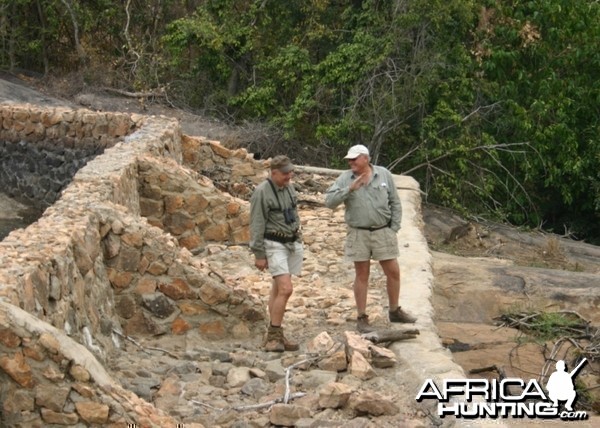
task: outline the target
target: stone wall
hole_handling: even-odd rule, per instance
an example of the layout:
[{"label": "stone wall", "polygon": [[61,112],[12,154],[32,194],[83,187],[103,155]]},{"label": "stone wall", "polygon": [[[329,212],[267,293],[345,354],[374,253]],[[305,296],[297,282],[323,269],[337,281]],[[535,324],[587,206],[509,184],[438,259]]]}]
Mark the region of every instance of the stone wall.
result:
[{"label": "stone wall", "polygon": [[165,230],[178,239],[180,245],[194,252],[201,252],[208,242],[220,242],[234,244],[249,242],[249,213],[244,200],[232,197],[225,200],[222,193],[215,186],[211,180],[192,171],[181,172],[173,162],[167,162],[150,157],[140,158],[138,165],[140,184],[140,200],[141,214],[146,217],[151,224]]},{"label": "stone wall", "polygon": [[84,165],[107,148],[112,146],[137,127],[135,120],[128,115],[116,113],[93,114],[86,110],[73,110],[58,108],[41,111],[31,105],[6,107],[2,109],[0,132],[0,182],[5,193],[29,204],[42,211],[57,200],[60,192],[72,179],[75,173]]},{"label": "stone wall", "polygon": [[267,174],[264,168],[269,163],[256,162],[250,154],[244,149],[229,150],[217,142],[201,138],[182,135],[182,144],[184,155],[184,164],[212,180],[216,187],[233,195],[248,199],[254,186],[266,178]]},{"label": "stone wall", "polygon": [[159,427],[176,426],[178,422],[116,383],[89,349],[75,341],[61,330],[53,327],[19,308],[0,299],[0,426],[7,427],[89,426],[99,426],[113,428],[130,426],[149,427]]},{"label": "stone wall", "polygon": [[265,165],[243,151],[230,152],[213,142],[182,137],[177,121],[163,117],[113,116],[85,111],[49,110],[2,105],[2,139],[6,146],[29,144],[60,151],[61,143],[80,153],[102,152],[79,170],[57,200],[40,218],[26,229],[13,230],[0,244],[0,404],[0,426],[41,426],[58,423],[107,426],[125,421],[153,426],[167,426],[158,411],[136,404],[137,396],[118,389],[99,364],[118,351],[125,335],[139,336],[165,333],[181,335],[192,333],[216,340],[227,336],[246,337],[263,327],[266,312],[260,300],[216,275],[187,249],[200,252],[210,241],[244,245],[248,238],[248,202],[221,191],[201,171],[217,170],[233,175],[238,188],[248,190],[266,175]]}]

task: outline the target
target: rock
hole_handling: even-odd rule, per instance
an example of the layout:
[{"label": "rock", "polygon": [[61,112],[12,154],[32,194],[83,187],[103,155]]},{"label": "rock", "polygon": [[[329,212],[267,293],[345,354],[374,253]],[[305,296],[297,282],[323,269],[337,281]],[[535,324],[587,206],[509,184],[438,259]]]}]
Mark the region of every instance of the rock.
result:
[{"label": "rock", "polygon": [[276,404],[271,408],[270,417],[270,421],[273,425],[286,426],[294,426],[298,420],[302,418],[306,418],[310,417],[310,411],[304,407],[299,406],[290,404]]},{"label": "rock", "polygon": [[392,367],[396,364],[397,360],[395,353],[387,348],[383,348],[378,346],[372,345],[369,349],[371,353],[371,362],[374,367],[381,368],[387,368]]},{"label": "rock", "polygon": [[235,367],[228,371],[227,376],[227,382],[230,388],[234,388],[243,386],[247,382],[250,380],[250,372],[249,368],[245,367]]},{"label": "rock", "polygon": [[318,404],[322,408],[340,408],[345,406],[354,388],[342,383],[333,382],[320,386],[317,391],[319,396]]},{"label": "rock", "polygon": [[351,408],[359,414],[367,414],[372,416],[393,415],[397,414],[399,411],[398,407],[389,399],[373,391],[365,391],[350,398],[349,407]]},{"label": "rock", "polygon": [[368,380],[373,378],[377,376],[377,374],[364,356],[359,352],[355,352],[351,357],[349,369],[350,373],[358,378],[362,380]]}]

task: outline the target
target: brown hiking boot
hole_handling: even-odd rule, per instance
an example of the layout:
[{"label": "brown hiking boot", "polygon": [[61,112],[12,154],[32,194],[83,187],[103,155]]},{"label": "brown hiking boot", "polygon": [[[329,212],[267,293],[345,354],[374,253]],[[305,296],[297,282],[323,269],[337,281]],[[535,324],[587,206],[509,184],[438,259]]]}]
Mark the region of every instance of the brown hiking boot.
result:
[{"label": "brown hiking boot", "polygon": [[368,333],[374,331],[374,327],[373,329],[369,324],[369,319],[368,315],[364,314],[362,314],[357,317],[357,330],[362,333]]},{"label": "brown hiking boot", "polygon": [[269,326],[264,341],[263,345],[263,349],[267,352],[284,352],[285,348],[283,335],[281,327],[277,327]]},{"label": "brown hiking boot", "polygon": [[399,307],[394,311],[389,311],[389,318],[390,322],[395,323],[414,323],[417,319],[401,309],[401,307]]}]

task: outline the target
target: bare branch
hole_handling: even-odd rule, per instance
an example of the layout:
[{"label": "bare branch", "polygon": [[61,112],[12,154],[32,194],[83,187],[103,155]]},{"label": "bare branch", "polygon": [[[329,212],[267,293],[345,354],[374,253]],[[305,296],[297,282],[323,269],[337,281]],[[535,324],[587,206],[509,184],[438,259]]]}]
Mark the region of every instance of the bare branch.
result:
[{"label": "bare branch", "polygon": [[157,98],[166,97],[166,94],[163,88],[158,89],[153,91],[137,92],[133,92],[107,87],[103,87],[102,89],[107,92],[111,92],[128,97],[137,98]]},{"label": "bare branch", "polygon": [[61,1],[67,10],[70,16],[73,27],[73,35],[75,46],[79,58],[84,64],[87,58],[87,55],[83,47],[80,42],[79,35],[79,30],[76,16],[70,3],[70,1],[66,0],[61,0]]},{"label": "bare branch", "polygon": [[172,358],[179,359],[179,356],[176,355],[167,350],[160,348],[143,346],[138,342],[134,339],[129,336],[125,335],[117,330],[113,328],[113,333],[114,333],[130,342],[134,344],[144,352],[148,354],[148,350],[153,350],[162,352],[172,357]]},{"label": "bare branch", "polygon": [[[512,147],[518,146],[522,146],[531,147],[530,143],[525,142],[523,143],[508,143],[489,145],[485,145],[473,147],[466,150],[466,152],[487,151],[493,149],[502,150],[513,153],[527,153],[525,152],[515,151]],[[449,151],[433,159],[415,166],[408,170],[402,173],[408,175],[417,170],[423,167],[428,166],[431,164],[452,156],[457,153],[453,151]]]}]

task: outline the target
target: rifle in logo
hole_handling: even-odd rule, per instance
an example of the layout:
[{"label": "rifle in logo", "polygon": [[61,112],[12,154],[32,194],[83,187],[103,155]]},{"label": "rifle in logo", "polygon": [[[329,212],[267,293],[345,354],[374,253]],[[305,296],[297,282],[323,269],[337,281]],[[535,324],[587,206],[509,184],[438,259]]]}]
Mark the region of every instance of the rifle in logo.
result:
[{"label": "rifle in logo", "polygon": [[576,397],[576,392],[574,386],[573,379],[576,374],[587,361],[584,357],[577,366],[569,373],[566,372],[566,365],[564,360],[557,361],[556,366],[556,370],[550,377],[546,386],[550,400],[552,401],[554,407],[558,407],[559,401],[566,401],[565,407],[567,411],[572,411],[572,405]]}]

